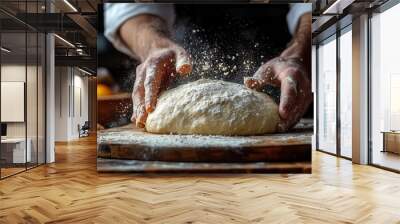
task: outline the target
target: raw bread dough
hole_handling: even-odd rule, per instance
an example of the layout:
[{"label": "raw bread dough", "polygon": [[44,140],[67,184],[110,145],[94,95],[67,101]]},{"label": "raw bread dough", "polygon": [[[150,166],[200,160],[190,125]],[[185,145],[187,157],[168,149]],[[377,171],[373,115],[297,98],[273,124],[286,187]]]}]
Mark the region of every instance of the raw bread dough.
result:
[{"label": "raw bread dough", "polygon": [[159,133],[194,134],[211,135],[252,135],[275,132],[279,121],[278,106],[267,94],[262,93],[249,89],[243,85],[218,80],[201,79],[197,81],[182,85],[176,88],[168,90],[161,94],[158,100],[156,108],[153,112],[149,114],[145,125],[148,132]]}]

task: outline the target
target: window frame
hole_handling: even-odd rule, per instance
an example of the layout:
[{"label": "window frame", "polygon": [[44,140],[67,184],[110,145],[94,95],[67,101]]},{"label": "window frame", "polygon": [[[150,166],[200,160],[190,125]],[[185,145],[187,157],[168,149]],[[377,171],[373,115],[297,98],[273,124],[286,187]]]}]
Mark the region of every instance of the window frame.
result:
[{"label": "window frame", "polygon": [[[315,141],[316,147],[316,151],[322,152],[328,154],[351,161],[353,158],[342,155],[341,150],[341,130],[340,107],[340,84],[341,78],[340,80],[341,75],[340,58],[340,37],[348,32],[352,32],[352,22],[348,22],[348,17],[344,17],[342,20],[345,20],[343,27],[337,27],[336,31],[330,35],[325,38],[320,40],[315,44],[316,46],[316,74],[315,78],[316,82],[316,109],[315,113],[316,125],[316,136]],[[319,147],[319,129],[318,127],[320,122],[318,116],[319,95],[318,93],[320,81],[319,78],[319,55],[318,50],[321,44],[329,42],[331,41],[336,41],[336,102],[336,149],[335,153],[330,152]],[[340,19],[337,23],[342,22]],[[337,26],[337,24],[332,25]]]}]

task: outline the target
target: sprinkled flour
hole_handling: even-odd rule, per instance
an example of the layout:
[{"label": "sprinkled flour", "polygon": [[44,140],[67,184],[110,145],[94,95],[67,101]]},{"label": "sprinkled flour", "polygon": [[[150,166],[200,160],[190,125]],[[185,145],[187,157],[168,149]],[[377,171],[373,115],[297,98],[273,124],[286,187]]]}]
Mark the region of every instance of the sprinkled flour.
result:
[{"label": "sprinkled flour", "polygon": [[310,133],[299,134],[294,137],[288,134],[276,134],[264,136],[241,137],[239,136],[232,137],[226,136],[218,136],[210,135],[212,136],[196,135],[183,135],[169,134],[165,135],[161,134],[150,134],[137,131],[136,132],[129,127],[125,130],[120,131],[100,131],[98,135],[98,143],[119,144],[137,144],[137,145],[160,148],[167,147],[179,148],[192,147],[204,148],[213,147],[226,147],[227,149],[241,147],[262,145],[267,142],[270,145],[281,145],[283,141],[286,144],[301,142],[311,142]]}]

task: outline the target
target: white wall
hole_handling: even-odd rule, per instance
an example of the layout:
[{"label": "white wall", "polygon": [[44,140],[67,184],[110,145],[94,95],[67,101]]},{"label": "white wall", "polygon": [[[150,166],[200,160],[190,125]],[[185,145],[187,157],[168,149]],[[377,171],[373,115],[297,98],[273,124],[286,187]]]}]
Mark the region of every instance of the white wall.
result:
[{"label": "white wall", "polygon": [[[28,74],[35,73],[36,75],[36,67],[30,66],[25,67],[25,65],[11,64],[5,64],[1,66],[1,81],[11,81],[26,82],[25,78],[26,72],[26,68],[27,70]],[[7,137],[25,137],[25,122],[7,122]],[[27,98],[36,98],[36,89],[28,88]],[[32,114],[28,113],[28,121],[36,120],[36,114]],[[32,99],[27,99],[27,102],[32,102]],[[7,108],[1,108],[1,110],[7,110]],[[32,125],[28,125],[28,128],[33,126]],[[36,82],[32,84],[36,85]],[[35,117],[30,117],[33,115]],[[33,92],[28,91],[32,90]],[[36,107],[36,103],[34,106]]]},{"label": "white wall", "polygon": [[68,109],[69,106],[68,103],[69,98],[68,93],[69,80],[68,71],[68,67],[56,67],[55,70],[55,114],[54,112],[55,118],[55,141],[64,141],[68,140],[68,118],[69,114]]},{"label": "white wall", "polygon": [[[80,76],[83,74],[79,71],[79,75],[75,75],[77,70],[75,70],[74,84],[75,88],[75,93],[74,91],[75,97],[75,116],[73,121],[73,125],[75,128],[78,124],[82,125],[87,121],[89,120],[89,113],[88,109],[89,104],[88,99],[89,94],[88,91],[88,77],[86,76]],[[75,137],[79,134],[77,128],[72,129]],[[79,91],[80,89],[80,99],[78,98],[77,97],[79,93],[76,91]],[[78,104],[77,100],[80,100],[80,105],[77,105]],[[82,111],[79,111],[79,110],[78,106],[80,106]]]},{"label": "white wall", "polygon": [[[44,138],[45,132],[44,128],[45,124],[44,115],[44,101],[45,97],[44,95],[45,91],[43,88],[44,84],[43,80],[44,76],[41,65],[37,67],[32,65],[25,66],[25,64],[17,64],[3,64],[1,67],[1,81],[24,82],[26,86],[26,106],[22,107],[20,112],[25,113],[26,111],[26,120],[22,122],[6,122],[7,126],[7,137],[12,138],[28,138],[32,154],[32,161],[35,162],[37,157],[40,163],[44,163],[45,155],[44,157],[45,143]],[[1,111],[13,112],[12,111],[6,111],[12,108],[3,107],[2,106]],[[24,90],[22,90],[22,94],[24,94]],[[2,98],[7,96],[2,95]]]},{"label": "white wall", "polygon": [[88,78],[81,72],[78,69],[70,67],[56,67],[56,80],[55,84],[56,88],[55,95],[55,141],[67,141],[79,138],[78,125],[83,125],[85,121],[88,121]]},{"label": "white wall", "polygon": [[[14,65],[2,65],[1,68],[1,80],[4,81],[18,81],[25,82],[25,65],[20,65],[16,64]],[[7,137],[25,137],[25,122],[13,122],[11,123],[7,123]],[[1,110],[5,110],[7,108],[1,108]]]}]

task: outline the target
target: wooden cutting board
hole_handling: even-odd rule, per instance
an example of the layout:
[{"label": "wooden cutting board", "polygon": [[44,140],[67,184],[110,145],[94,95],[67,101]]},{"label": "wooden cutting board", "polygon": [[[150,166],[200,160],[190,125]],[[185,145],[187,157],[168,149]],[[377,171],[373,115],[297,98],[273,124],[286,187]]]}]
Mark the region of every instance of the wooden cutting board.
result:
[{"label": "wooden cutting board", "polygon": [[311,161],[307,162],[276,163],[261,162],[239,163],[215,163],[193,162],[173,162],[151,161],[126,160],[124,159],[111,159],[97,158],[97,168],[98,172],[128,172],[151,173],[311,173]]},{"label": "wooden cutting board", "polygon": [[141,129],[136,128],[132,125],[104,130],[98,132],[98,157],[105,159],[120,159],[141,161],[182,162],[230,163],[257,162],[311,162],[311,144],[312,124],[304,121],[289,133],[285,133],[254,136],[235,136],[231,137],[225,136],[176,135],[172,134],[170,135],[154,134],[148,133]]}]

